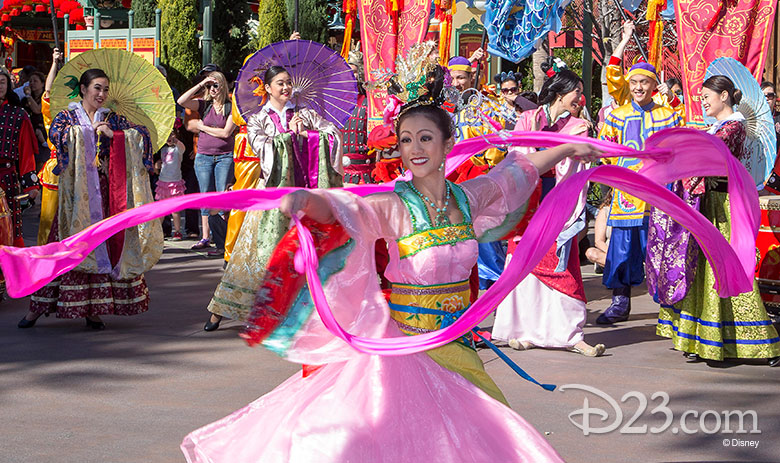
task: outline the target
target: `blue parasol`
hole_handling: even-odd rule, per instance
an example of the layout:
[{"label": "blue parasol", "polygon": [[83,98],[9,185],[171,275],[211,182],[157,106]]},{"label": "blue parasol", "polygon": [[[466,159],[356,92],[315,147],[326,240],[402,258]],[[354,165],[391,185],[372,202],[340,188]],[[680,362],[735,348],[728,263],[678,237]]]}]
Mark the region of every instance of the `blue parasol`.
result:
[{"label": "blue parasol", "polygon": [[243,119],[248,121],[249,117],[259,111],[263,102],[262,79],[266,70],[273,65],[282,66],[290,73],[293,89],[291,100],[296,107],[309,108],[342,129],[351,115],[357,102],[358,92],[358,85],[352,70],[340,55],[325,45],[308,40],[288,40],[271,44],[252,54],[245,62],[238,74],[235,86],[236,105]]},{"label": "blue parasol", "polygon": [[[706,70],[705,79],[717,75],[723,75],[729,77],[737,88],[742,92],[741,102],[735,109],[745,116],[747,136],[745,143],[745,149],[751,154],[742,162],[753,177],[758,187],[762,188],[764,183],[770,176],[775,163],[776,155],[776,134],[772,114],[765,97],[756,79],[746,67],[734,58],[726,57],[721,57],[712,62]],[[708,117],[703,110],[705,124],[711,125],[716,122],[715,118]]]}]

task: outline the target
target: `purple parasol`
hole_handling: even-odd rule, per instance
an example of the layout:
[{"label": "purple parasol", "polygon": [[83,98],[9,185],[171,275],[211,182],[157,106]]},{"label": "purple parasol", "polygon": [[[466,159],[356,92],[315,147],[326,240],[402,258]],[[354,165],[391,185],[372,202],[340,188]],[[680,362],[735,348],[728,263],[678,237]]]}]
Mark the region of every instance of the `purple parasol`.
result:
[{"label": "purple parasol", "polygon": [[290,40],[273,43],[252,54],[239,71],[235,87],[236,105],[245,122],[262,107],[262,91],[258,91],[258,86],[263,85],[262,79],[265,72],[269,67],[276,65],[284,67],[291,76],[293,88],[291,100],[296,107],[311,109],[342,129],[356,107],[358,92],[357,82],[350,67],[340,55],[325,45],[307,40]]}]

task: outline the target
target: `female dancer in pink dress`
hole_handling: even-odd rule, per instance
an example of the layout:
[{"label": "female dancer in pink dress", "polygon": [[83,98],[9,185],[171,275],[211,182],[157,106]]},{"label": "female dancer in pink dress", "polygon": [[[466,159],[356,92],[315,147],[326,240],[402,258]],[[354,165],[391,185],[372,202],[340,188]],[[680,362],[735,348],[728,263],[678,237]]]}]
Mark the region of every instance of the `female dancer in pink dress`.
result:
[{"label": "female dancer in pink dress", "polygon": [[[181,446],[189,462],[328,462],[469,461],[556,462],[563,461],[542,435],[509,408],[468,341],[456,341],[423,354],[380,356],[362,354],[328,332],[304,292],[263,344],[291,361],[324,366],[305,378],[297,374],[269,393],[227,417],[189,434]],[[284,196],[280,209],[287,215],[305,215],[316,222],[341,225],[350,237],[345,244],[320,259],[319,270],[328,300],[341,325],[355,336],[378,337],[420,334],[447,326],[461,315],[469,302],[468,278],[477,258],[477,239],[507,225],[506,216],[523,209],[542,172],[568,157],[592,159],[600,152],[588,144],[570,144],[524,155],[515,150],[489,174],[457,185],[444,180],[444,159],[454,143],[451,117],[439,105],[437,81],[427,84],[427,93],[401,109],[396,125],[403,164],[414,174],[414,181],[397,183],[394,191],[361,198],[346,191],[306,190]],[[380,290],[373,263],[375,242],[380,237],[389,243],[390,262],[384,275],[393,282],[389,308]],[[264,288],[258,295],[256,309],[272,318],[281,314]],[[479,409],[480,423],[473,423],[473,410]]]}]

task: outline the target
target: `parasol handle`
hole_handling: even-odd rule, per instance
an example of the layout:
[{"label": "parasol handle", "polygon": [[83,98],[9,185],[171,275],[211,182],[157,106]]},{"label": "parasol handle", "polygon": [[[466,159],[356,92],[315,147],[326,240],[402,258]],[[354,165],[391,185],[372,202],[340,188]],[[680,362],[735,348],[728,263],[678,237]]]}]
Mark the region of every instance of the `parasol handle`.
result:
[{"label": "parasol handle", "polygon": [[[645,61],[646,62],[650,62],[647,54],[643,48],[640,43],[639,38],[635,30],[632,35],[632,36],[637,46],[640,53]],[[624,22],[629,21],[629,19],[626,14],[622,6],[619,2],[619,0],[612,0],[618,10]]]},{"label": "parasol handle", "polygon": [[299,0],[295,0],[294,3],[294,31],[292,32],[299,32]]},{"label": "parasol handle", "polygon": [[[479,88],[479,79],[481,71],[482,64],[482,60],[478,60],[476,69],[475,74],[474,84],[475,88]],[[486,42],[487,36],[487,32],[486,27],[483,27],[483,32],[480,44],[480,49],[481,47],[486,56],[488,51],[485,51]]]},{"label": "parasol handle", "polygon": [[[58,26],[55,8],[53,0],[49,0],[50,10],[50,15],[51,15],[53,31],[55,47],[56,48],[61,50],[59,41]],[[58,69],[61,63],[57,63]]]}]

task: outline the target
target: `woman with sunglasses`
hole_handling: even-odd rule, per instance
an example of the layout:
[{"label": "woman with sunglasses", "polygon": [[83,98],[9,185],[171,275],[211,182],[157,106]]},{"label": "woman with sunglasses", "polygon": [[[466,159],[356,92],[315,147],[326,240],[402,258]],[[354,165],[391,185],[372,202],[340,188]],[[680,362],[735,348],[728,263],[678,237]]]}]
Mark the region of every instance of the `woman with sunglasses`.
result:
[{"label": "woman with sunglasses", "polygon": [[[199,135],[194,166],[201,193],[225,190],[233,167],[234,134],[236,130],[236,126],[231,117],[231,103],[225,76],[219,70],[208,74],[206,78],[183,94],[177,101],[179,105],[199,113],[201,118],[197,125]],[[209,209],[201,209],[201,217],[202,239],[191,248],[196,250],[210,247]]]}]

